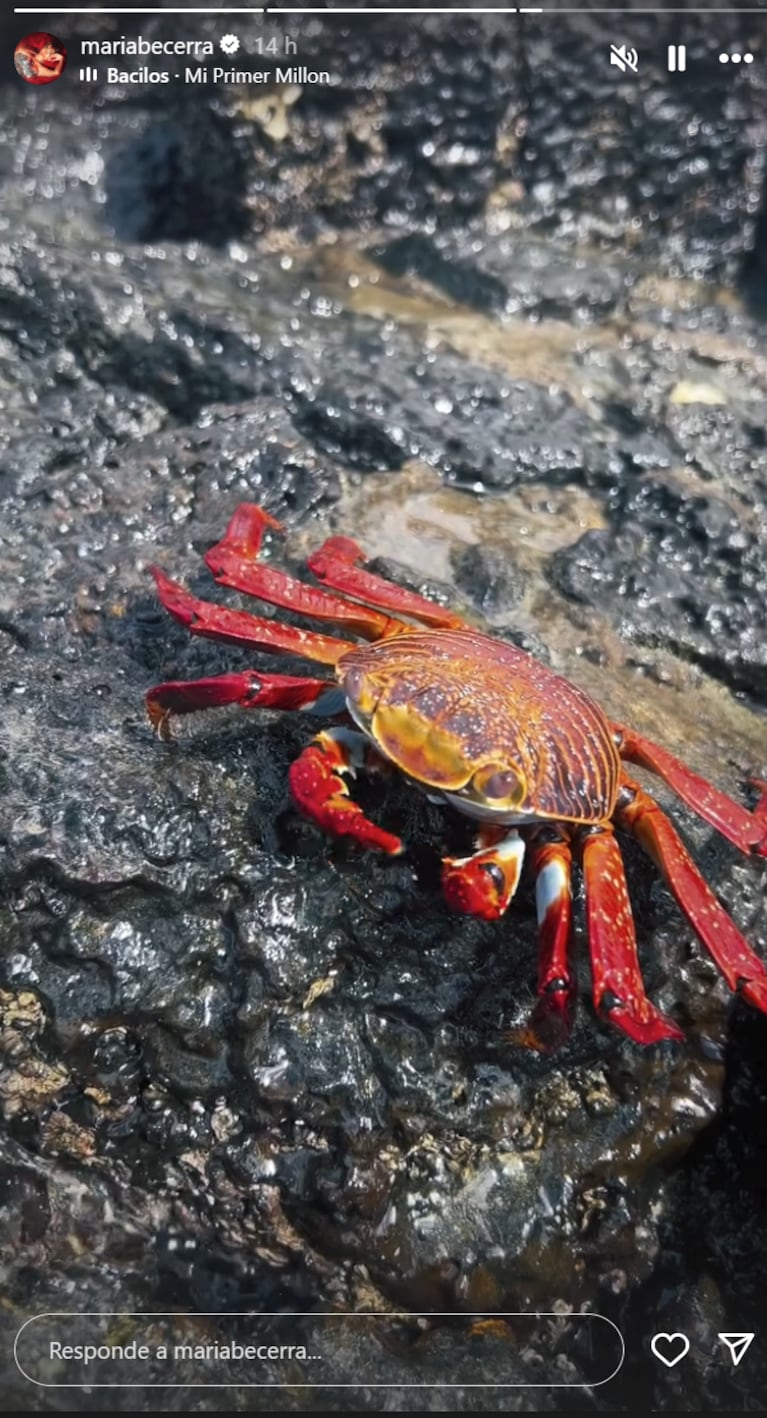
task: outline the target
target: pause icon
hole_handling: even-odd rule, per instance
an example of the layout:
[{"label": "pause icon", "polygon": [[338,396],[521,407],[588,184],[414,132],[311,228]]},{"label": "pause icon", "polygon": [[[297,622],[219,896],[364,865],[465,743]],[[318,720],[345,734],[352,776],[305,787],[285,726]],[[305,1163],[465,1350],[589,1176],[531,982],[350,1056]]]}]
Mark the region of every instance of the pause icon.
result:
[{"label": "pause icon", "polygon": [[686,70],[686,45],[669,45],[667,49],[667,66],[669,72],[682,72]]}]

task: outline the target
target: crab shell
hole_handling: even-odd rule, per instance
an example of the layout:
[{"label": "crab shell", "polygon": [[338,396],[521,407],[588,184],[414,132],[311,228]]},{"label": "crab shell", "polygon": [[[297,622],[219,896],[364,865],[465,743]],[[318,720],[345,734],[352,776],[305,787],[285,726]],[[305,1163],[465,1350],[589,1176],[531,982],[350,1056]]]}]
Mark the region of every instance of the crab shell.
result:
[{"label": "crab shell", "polygon": [[468,629],[419,632],[370,644],[345,654],[336,667],[351,715],[382,755],[412,780],[473,818],[508,825],[552,821],[588,824],[612,816],[620,781],[620,758],[605,714],[584,692],[514,646]]}]

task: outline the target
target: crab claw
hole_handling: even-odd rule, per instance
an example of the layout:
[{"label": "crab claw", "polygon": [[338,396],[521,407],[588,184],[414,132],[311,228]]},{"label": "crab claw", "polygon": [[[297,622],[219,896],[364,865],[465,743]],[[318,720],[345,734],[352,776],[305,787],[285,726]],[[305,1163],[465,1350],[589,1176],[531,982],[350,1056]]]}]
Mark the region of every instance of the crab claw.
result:
[{"label": "crab claw", "polygon": [[362,846],[394,856],[404,852],[402,840],[380,828],[365,816],[358,804],[351,799],[346,779],[365,766],[367,743],[362,734],[342,727],[321,732],[310,742],[291,766],[289,773],[290,790],[297,807],[318,826],[336,836],[348,836]]},{"label": "crab claw", "polygon": [[449,908],[461,913],[475,915],[486,920],[498,919],[505,913],[518,886],[524,855],[524,844],[517,831],[513,830],[493,847],[482,850],[467,858],[443,858],[442,889]]}]

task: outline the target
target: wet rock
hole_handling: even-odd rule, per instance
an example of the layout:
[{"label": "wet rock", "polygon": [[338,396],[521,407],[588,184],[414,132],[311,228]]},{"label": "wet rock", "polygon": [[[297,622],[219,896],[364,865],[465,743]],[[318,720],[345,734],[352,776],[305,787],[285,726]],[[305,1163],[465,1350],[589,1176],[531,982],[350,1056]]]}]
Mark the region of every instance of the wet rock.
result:
[{"label": "wet rock", "polygon": [[504,310],[507,300],[507,289],[501,281],[479,270],[476,265],[442,255],[434,239],[419,235],[410,235],[393,242],[384,247],[372,248],[370,254],[384,269],[398,276],[415,275],[428,281],[460,304],[489,312]]},{"label": "wet rock", "polygon": [[666,418],[667,426],[686,464],[690,465],[708,480],[719,482],[724,475],[733,485],[748,506],[759,508],[765,496],[765,448],[767,444],[764,423],[767,412],[767,398],[750,400],[742,410],[730,407],[705,405],[696,401],[683,404],[670,404]]},{"label": "wet rock", "polygon": [[[381,341],[366,341],[367,368],[363,379],[357,370],[345,370],[343,352],[327,350],[312,396],[319,409],[312,422],[315,427],[324,406],[332,410],[334,429],[355,424],[362,413],[380,427],[378,439],[391,466],[400,466],[406,456],[421,458],[437,469],[448,484],[474,492],[496,492],[525,483],[542,482],[556,488],[576,480],[589,487],[608,488],[620,474],[623,465],[613,443],[599,424],[562,389],[543,387],[547,371],[546,354],[541,354],[541,380],[514,377],[494,363],[465,357],[445,348],[438,357],[402,331]],[[392,355],[401,360],[398,391],[389,387]],[[395,398],[403,401],[399,418],[392,417]],[[556,340],[551,347],[551,361],[557,358]],[[389,440],[399,452],[388,452]],[[520,366],[525,361],[520,347]]]},{"label": "wet rock", "polygon": [[624,635],[643,644],[667,647],[762,701],[767,691],[767,657],[761,627],[767,614],[762,575],[763,547],[760,532],[734,500],[689,493],[682,487],[654,478],[624,487],[616,498],[613,513],[614,530],[588,532],[571,547],[554,555],[551,565],[552,580],[566,594],[607,611]]},{"label": "wet rock", "polygon": [[476,491],[484,489],[497,490],[526,481],[544,481],[553,486],[575,481],[591,486],[596,482],[608,482],[615,476],[617,469],[612,451],[594,437],[594,429],[589,419],[573,407],[567,397],[548,394],[537,386],[516,383],[499,391],[501,397],[488,396],[476,388],[466,392],[474,420],[479,420],[488,430],[493,448],[484,456],[475,446],[473,439],[448,433],[440,462],[449,483]]},{"label": "wet rock", "polygon": [[314,398],[310,402],[298,401],[296,424],[320,450],[337,459],[343,455],[349,464],[362,472],[400,471],[405,457],[401,438],[393,438],[387,429],[374,420],[352,415],[326,398]]},{"label": "wet rock", "polygon": [[[617,1385],[620,1398],[627,1404],[639,1394],[645,1402],[670,1405],[679,1400],[708,1406],[713,1399],[723,1407],[752,1403],[752,1384],[764,1382],[765,1360],[754,1342],[748,1352],[753,1364],[748,1377],[742,1365],[734,1367],[718,1336],[727,1331],[728,1297],[734,1281],[739,1288],[738,1332],[757,1331],[761,1300],[758,1278],[765,1239],[761,1221],[762,1168],[759,1159],[764,1145],[765,1033],[762,1019],[742,1014],[727,1050],[723,1101],[720,1115],[677,1173],[669,1193],[669,1212],[662,1228],[663,1249],[657,1267],[631,1299],[627,1295],[624,1325],[629,1332],[639,1311],[652,1311],[663,1331],[688,1333],[691,1339],[690,1370],[682,1389],[674,1374],[654,1374],[631,1355]],[[704,1258],[700,1256],[700,1235],[712,1237]]]},{"label": "wet rock", "polygon": [[[679,274],[733,277],[753,238],[752,224],[741,219],[743,195],[750,190],[755,208],[758,202],[745,114],[756,100],[756,75],[733,91],[732,77],[713,52],[710,24],[702,12],[685,30],[688,66],[706,74],[706,110],[704,115],[699,87],[668,76],[662,68],[667,43],[679,40],[672,16],[662,17],[659,29],[650,17],[628,16],[621,40],[649,57],[631,78],[631,89],[619,90],[608,67],[595,70],[593,56],[603,48],[603,38],[583,16],[569,31],[567,45],[552,44],[550,28],[532,26],[524,58],[540,77],[526,109],[520,167],[537,229],[561,235],[584,229],[605,248],[638,239],[645,255]],[[632,150],[625,121],[629,111],[642,114],[642,151]],[[717,32],[716,46],[738,45],[737,18],[732,15]],[[712,227],[720,222],[729,235],[721,247],[711,241]],[[595,119],[595,114],[610,112],[609,134]],[[694,194],[696,215],[682,215]],[[581,82],[588,74],[589,90]]]},{"label": "wet rock", "polygon": [[500,609],[507,610],[522,598],[525,587],[525,579],[510,557],[504,555],[495,549],[475,545],[464,549],[453,557],[457,586],[471,595],[478,608],[485,612],[493,612]]},{"label": "wet rock", "polygon": [[243,235],[250,226],[245,200],[247,161],[229,120],[203,106],[185,111],[183,123],[157,119],[115,153],[105,173],[106,217],[120,242],[200,239],[216,247]]},{"label": "wet rock", "polygon": [[523,238],[515,231],[499,233],[489,229],[485,218],[469,225],[471,258],[466,259],[466,233],[444,229],[433,235],[411,235],[371,249],[368,253],[384,270],[398,276],[414,276],[461,305],[487,313],[522,314],[550,320],[563,320],[575,325],[592,324],[620,308],[636,277],[618,255],[607,261],[589,253],[576,257],[527,233]]}]

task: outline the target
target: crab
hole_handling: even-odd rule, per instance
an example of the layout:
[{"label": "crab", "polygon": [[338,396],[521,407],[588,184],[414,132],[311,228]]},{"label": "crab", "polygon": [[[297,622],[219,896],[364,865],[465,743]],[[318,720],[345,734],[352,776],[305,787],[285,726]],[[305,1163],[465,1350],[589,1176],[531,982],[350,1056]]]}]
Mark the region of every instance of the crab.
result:
[{"label": "crab", "polygon": [[442,859],[442,888],[450,908],[489,920],[502,918],[516,892],[525,856],[534,873],[539,937],[537,1004],[523,1038],[538,1049],[552,1048],[568,1036],[574,1011],[572,859],[582,867],[594,1003],[597,1013],[642,1046],[683,1037],[679,1026],[652,1003],[643,986],[626,877],[615,828],[636,838],[659,869],[681,910],[733,991],[767,1014],[767,971],[702,876],[668,816],[625,767],[637,765],[662,779],[685,804],[745,854],[767,857],[767,782],[751,780],[759,795],[753,812],[745,809],[655,742],[609,718],[585,692],[513,644],[484,633],[441,605],[364,569],[365,553],[347,536],[330,536],[306,564],[325,591],[258,559],[265,532],[283,530],[273,516],[255,504],[238,505],[222,539],[204,558],[217,583],[361,638],[340,638],[198,599],[158,567],[151,568],[162,605],[193,634],[260,650],[292,653],[333,668],[336,678],[268,674],[254,669],[156,685],[145,695],[149,718],[161,737],[169,738],[171,717],[217,706],[311,711],[328,716],[331,725],[315,735],[288,769],[290,789],[297,808],[322,830],[395,857],[405,850],[403,840],[375,824],[349,794],[349,781],[362,771],[397,768],[430,798],[474,819],[477,835],[471,855]]}]

